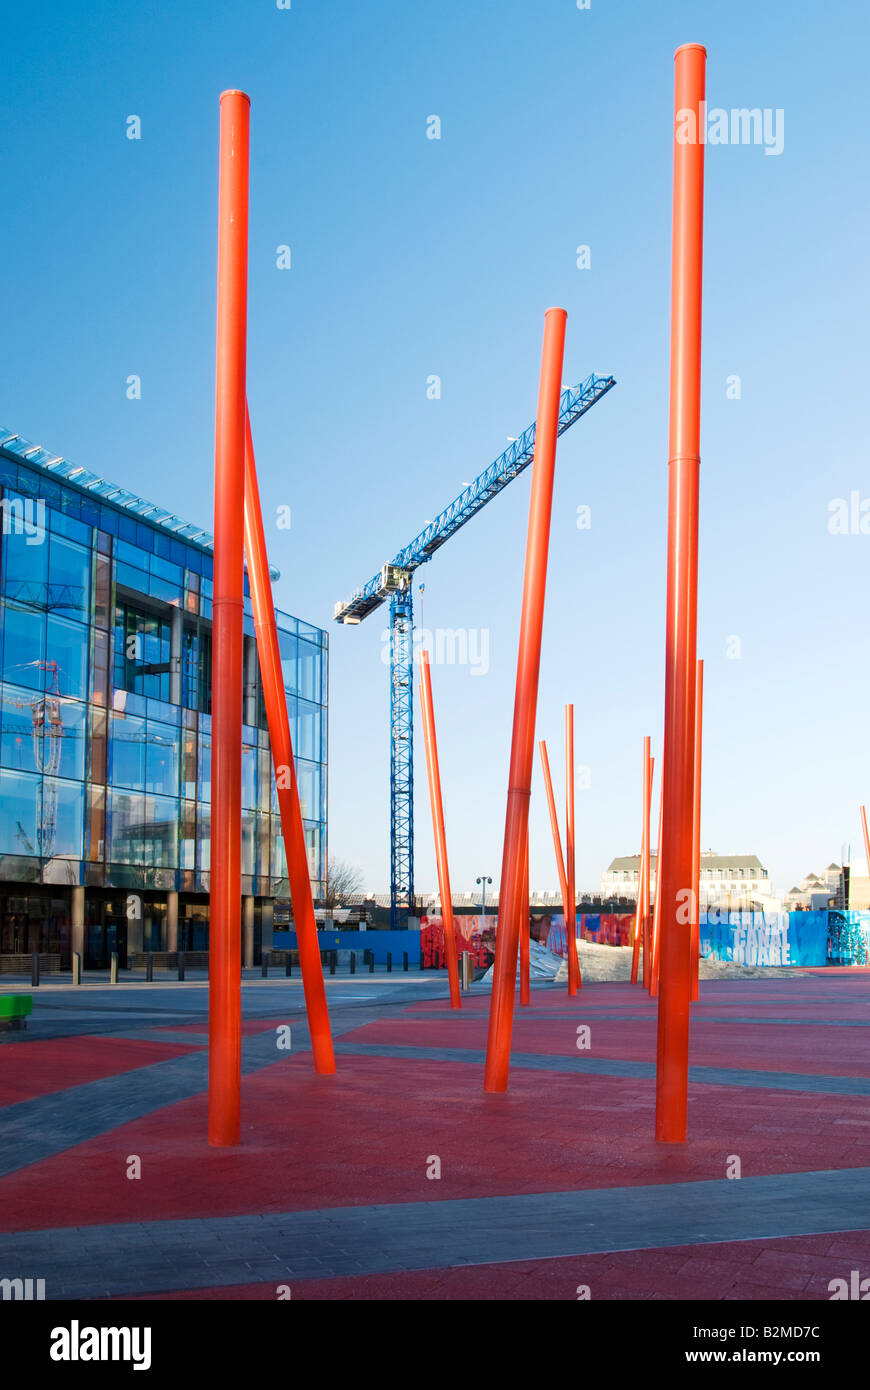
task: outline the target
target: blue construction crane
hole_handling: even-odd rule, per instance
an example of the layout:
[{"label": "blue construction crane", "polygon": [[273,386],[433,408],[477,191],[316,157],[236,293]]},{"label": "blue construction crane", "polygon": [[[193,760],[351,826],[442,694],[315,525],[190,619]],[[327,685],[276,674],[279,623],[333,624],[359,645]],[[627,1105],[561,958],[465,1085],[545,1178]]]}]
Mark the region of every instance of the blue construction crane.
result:
[{"label": "blue construction crane", "polygon": [[[472,483],[467,486],[431,523],[349,599],[334,606],[334,620],[347,624],[358,624],[388,598],[390,602],[391,864],[391,928],[398,929],[403,917],[413,910],[414,890],[413,820],[413,669],[414,659],[412,587],[414,571],[432,558],[436,551],[533,461],[536,424],[532,424]],[[561,435],[616,384],[614,376],[603,377],[591,375],[578,386],[562,391],[557,434]]]}]

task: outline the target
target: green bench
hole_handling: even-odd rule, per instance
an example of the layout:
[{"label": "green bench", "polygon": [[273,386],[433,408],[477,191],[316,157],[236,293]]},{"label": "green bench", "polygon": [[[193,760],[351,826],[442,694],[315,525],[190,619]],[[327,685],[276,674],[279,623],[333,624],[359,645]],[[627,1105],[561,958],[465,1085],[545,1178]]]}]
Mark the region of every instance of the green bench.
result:
[{"label": "green bench", "polygon": [[23,994],[0,995],[0,1032],[26,1028],[26,1018],[33,1012],[33,1001],[31,995]]}]

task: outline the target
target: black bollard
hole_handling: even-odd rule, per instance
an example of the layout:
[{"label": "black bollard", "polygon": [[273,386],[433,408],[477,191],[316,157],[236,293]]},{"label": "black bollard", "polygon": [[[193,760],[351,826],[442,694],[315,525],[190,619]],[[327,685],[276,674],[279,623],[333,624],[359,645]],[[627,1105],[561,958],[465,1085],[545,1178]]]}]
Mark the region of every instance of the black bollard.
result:
[{"label": "black bollard", "polygon": [[183,982],[185,977],[184,958],[184,953],[180,950],[177,954],[178,970],[178,980]]},{"label": "black bollard", "polygon": [[355,974],[356,966],[356,953],[352,950],[350,953],[350,974]]},{"label": "black bollard", "polygon": [[375,967],[375,958],[374,951],[372,950],[368,952],[369,958],[369,973],[374,973]]},{"label": "black bollard", "polygon": [[408,953],[406,950],[403,954],[403,969],[406,973],[409,968],[409,960]]},{"label": "black bollard", "polygon": [[387,963],[386,965],[387,973],[392,973],[392,953],[388,951],[387,954]]},{"label": "black bollard", "polygon": [[330,975],[334,976],[336,974],[337,958],[337,952],[332,950],[329,954],[329,961]]},{"label": "black bollard", "polygon": [[262,978],[268,978],[269,960],[270,952],[263,952],[261,959],[261,972]]},{"label": "black bollard", "polygon": [[286,955],[285,966],[285,977],[292,977],[292,954],[290,950],[288,950]]},{"label": "black bollard", "polygon": [[146,956],[146,982],[153,982],[153,953],[148,952]]},{"label": "black bollard", "polygon": [[39,956],[38,952],[32,952],[32,987],[38,987],[40,983],[40,973]]}]

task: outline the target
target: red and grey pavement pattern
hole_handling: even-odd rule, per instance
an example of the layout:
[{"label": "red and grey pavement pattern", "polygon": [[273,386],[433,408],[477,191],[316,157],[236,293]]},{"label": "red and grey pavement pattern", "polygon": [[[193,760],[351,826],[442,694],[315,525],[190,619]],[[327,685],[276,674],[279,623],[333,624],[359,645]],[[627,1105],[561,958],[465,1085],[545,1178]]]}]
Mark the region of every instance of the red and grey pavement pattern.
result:
[{"label": "red and grey pavement pattern", "polygon": [[[283,1018],[248,1020],[243,1039],[243,1143],[233,1151],[206,1145],[207,1038],[201,1024],[130,1028],[110,1036],[17,1042],[0,1050],[0,1278],[44,1277],[48,1298],[229,1298],[402,1299],[575,1299],[587,1288],[592,1299],[827,1299],[831,1280],[870,1277],[870,970],[803,972],[797,980],[706,982],[693,1011],[688,1143],[667,1147],[654,1142],[655,1003],[624,984],[587,985],[573,1002],[561,988],[535,988],[530,1009],[517,1009],[510,1088],[505,1096],[484,1095],[481,1076],[490,996],[475,994],[453,1015],[442,1000],[332,1011],[339,1072],[333,1077],[315,1077],[298,999]],[[282,1051],[277,1030],[290,1023],[294,1048]],[[577,1051],[578,1026],[591,1028],[590,1049]],[[127,1177],[134,1156],[141,1160],[141,1178]]]}]

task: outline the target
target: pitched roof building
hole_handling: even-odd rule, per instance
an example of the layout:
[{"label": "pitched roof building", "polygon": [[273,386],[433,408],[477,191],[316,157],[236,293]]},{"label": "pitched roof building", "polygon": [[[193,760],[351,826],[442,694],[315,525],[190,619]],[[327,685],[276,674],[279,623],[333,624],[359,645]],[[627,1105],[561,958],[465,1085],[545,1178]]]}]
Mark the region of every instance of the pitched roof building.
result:
[{"label": "pitched roof building", "polygon": [[[700,872],[699,891],[701,909],[711,905],[749,907],[754,901],[770,897],[772,892],[768,874],[757,855],[719,855],[711,851],[702,852],[700,858]],[[613,858],[601,879],[601,895],[637,898],[639,878],[639,855]],[[651,855],[651,894],[655,892],[657,856]]]}]

